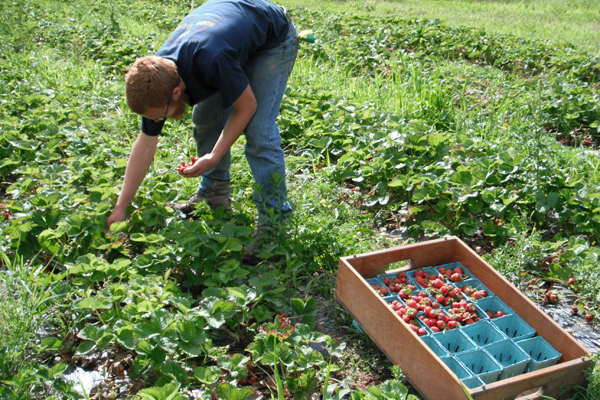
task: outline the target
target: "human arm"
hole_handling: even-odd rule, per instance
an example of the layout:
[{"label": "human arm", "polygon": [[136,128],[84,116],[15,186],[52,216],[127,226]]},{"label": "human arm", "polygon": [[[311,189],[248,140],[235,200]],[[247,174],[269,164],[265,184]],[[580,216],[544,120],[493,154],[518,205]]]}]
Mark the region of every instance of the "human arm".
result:
[{"label": "human arm", "polygon": [[141,131],[133,145],[126,169],[123,184],[115,208],[107,220],[107,228],[110,228],[112,223],[126,220],[126,212],[151,165],[157,148],[158,136],[148,136]]},{"label": "human arm", "polygon": [[203,174],[215,165],[225,154],[237,140],[244,130],[255,112],[257,107],[256,99],[249,85],[248,85],[244,91],[237,100],[233,103],[234,109],[231,114],[212,151],[199,159],[191,166],[179,173],[186,178],[197,177]]}]

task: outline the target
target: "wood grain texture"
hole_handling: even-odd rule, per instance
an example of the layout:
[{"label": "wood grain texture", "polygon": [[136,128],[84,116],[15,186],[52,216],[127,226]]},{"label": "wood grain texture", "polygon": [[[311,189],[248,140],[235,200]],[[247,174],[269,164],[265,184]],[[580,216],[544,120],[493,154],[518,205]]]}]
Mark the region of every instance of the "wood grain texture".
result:
[{"label": "wood grain texture", "polygon": [[411,260],[410,265],[394,271],[404,271],[455,262],[460,262],[495,294],[499,297],[563,355],[559,363],[554,366],[473,389],[468,391],[475,400],[513,399],[530,389],[542,387],[540,393],[519,397],[519,399],[542,399],[539,394],[554,397],[564,391],[558,386],[581,384],[585,382],[584,370],[590,366],[589,351],[565,331],[508,281],[459,239],[455,237],[424,242],[353,256],[341,258],[336,283],[336,299],[340,302],[391,361],[401,367],[412,385],[427,399],[438,400],[441,388],[444,388],[446,398],[460,400],[467,398],[457,377],[449,369],[388,306],[364,280],[386,272],[387,265],[400,261]]},{"label": "wood grain texture", "polygon": [[[377,295],[374,291],[352,267],[342,260],[338,271],[336,286],[336,298],[353,317],[393,364],[400,365],[410,383],[424,396],[429,399],[439,399],[438,384],[446,388],[445,392],[451,399],[462,400],[468,399],[463,390],[458,379],[448,368],[391,309],[383,299]],[[433,379],[424,377],[435,377],[435,384],[431,384]]]}]

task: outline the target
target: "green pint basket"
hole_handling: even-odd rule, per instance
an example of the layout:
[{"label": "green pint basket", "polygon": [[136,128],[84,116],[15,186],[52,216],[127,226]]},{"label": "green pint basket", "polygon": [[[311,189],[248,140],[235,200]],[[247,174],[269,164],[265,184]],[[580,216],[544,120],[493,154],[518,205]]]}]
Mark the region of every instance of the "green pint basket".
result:
[{"label": "green pint basket", "polygon": [[463,352],[475,349],[478,347],[468,337],[461,332],[462,329],[455,329],[451,330],[432,334],[432,337],[447,351],[452,354],[457,353]]},{"label": "green pint basket", "polygon": [[[487,315],[488,311],[495,315],[499,311],[504,312],[505,316],[512,315],[514,314],[514,311],[509,307],[501,300],[497,297],[487,297],[477,301],[477,306]],[[493,317],[490,319],[502,318],[504,317]]]},{"label": "green pint basket", "polygon": [[515,342],[507,339],[507,340],[496,342],[486,346],[484,348],[503,368],[497,380],[501,380],[522,374],[525,370],[529,362],[530,358]]},{"label": "green pint basket", "polygon": [[[466,269],[461,263],[457,262],[454,263],[445,264],[438,266],[434,267],[437,272],[438,270],[438,273],[441,268],[448,269],[455,269],[456,267],[460,267],[462,268],[464,273],[463,275],[467,275],[469,277],[465,279],[461,279],[461,282],[462,281],[475,278],[473,274]],[[455,283],[450,281],[450,279],[446,276],[444,276],[445,281],[449,283]]]},{"label": "green pint basket", "polygon": [[441,344],[434,339],[430,336],[422,336],[420,337],[429,348],[440,358],[449,355],[449,352],[442,347]]},{"label": "green pint basket", "polygon": [[535,336],[536,332],[533,328],[526,323],[522,318],[515,314],[516,315],[512,315],[500,318],[493,319],[489,320],[503,333],[510,339],[516,342],[522,340],[530,338]]},{"label": "green pint basket", "polygon": [[495,342],[506,340],[508,337],[501,332],[492,324],[487,320],[483,320],[476,323],[466,326],[461,329],[462,333],[469,337],[476,345],[481,346],[485,346]]},{"label": "green pint basket", "polygon": [[488,353],[481,348],[457,354],[453,356],[464,365],[472,374],[477,376],[485,383],[491,383],[496,381],[502,372],[502,366],[496,362],[496,360]]},{"label": "green pint basket", "polygon": [[462,381],[462,382],[467,388],[472,389],[481,386],[485,383],[477,376],[472,376],[463,380]]},{"label": "green pint basket", "polygon": [[461,363],[452,356],[446,356],[440,358],[458,378],[461,380],[468,378],[472,376],[471,372]]},{"label": "green pint basket", "polygon": [[[411,279],[416,285],[418,290],[422,290],[427,288],[422,286],[417,282],[417,279],[414,272],[418,270],[412,270],[407,272],[407,276],[411,278]],[[432,267],[431,267],[420,268],[426,273],[436,275],[440,273],[437,270]]]},{"label": "green pint basket", "polygon": [[377,285],[387,289],[387,295],[383,296],[384,299],[393,298],[395,294],[389,291],[389,289],[382,281],[377,278],[371,278],[366,280],[369,285]]},{"label": "green pint basket", "polygon": [[534,371],[554,365],[559,361],[562,356],[563,355],[556,350],[544,339],[540,336],[535,337],[517,342],[518,345],[530,358],[529,364],[527,365],[526,372]]}]

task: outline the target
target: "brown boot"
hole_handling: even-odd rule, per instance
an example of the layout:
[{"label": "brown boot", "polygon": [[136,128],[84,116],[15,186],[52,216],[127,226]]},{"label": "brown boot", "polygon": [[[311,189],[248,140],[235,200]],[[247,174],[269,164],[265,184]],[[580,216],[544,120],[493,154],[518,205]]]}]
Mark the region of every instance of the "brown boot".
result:
[{"label": "brown boot", "polygon": [[186,219],[194,216],[192,214],[196,209],[196,205],[204,201],[208,204],[211,209],[215,210],[221,206],[223,206],[225,211],[231,211],[231,199],[230,195],[223,194],[219,194],[208,196],[204,196],[198,193],[194,193],[190,200],[186,202],[176,203],[172,205],[172,209],[179,211],[183,214]]}]

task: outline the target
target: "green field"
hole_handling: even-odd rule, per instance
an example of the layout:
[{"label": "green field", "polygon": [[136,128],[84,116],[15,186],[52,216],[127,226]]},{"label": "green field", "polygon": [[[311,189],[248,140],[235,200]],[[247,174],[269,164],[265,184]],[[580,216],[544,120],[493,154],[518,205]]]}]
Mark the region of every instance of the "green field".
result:
[{"label": "green field", "polygon": [[[325,398],[370,399],[420,397],[368,338],[352,329],[352,318],[333,301],[338,257],[449,235],[458,235],[507,278],[538,302],[572,277],[579,322],[594,326],[599,316],[600,166],[598,151],[600,127],[598,2],[580,1],[285,1],[298,30],[314,30],[316,43],[303,42],[278,118],[287,158],[289,196],[295,211],[288,230],[262,251],[263,262],[253,268],[241,262],[242,247],[250,243],[256,211],[251,201],[252,177],[243,154],[243,137],[233,148],[234,214],[199,207],[197,220],[179,220],[168,204],[190,197],[198,183],[180,179],[175,166],[195,154],[191,118],[168,122],[153,164],[131,207],[128,221],[106,230],[106,220],[117,199],[131,146],[139,131],[139,116],[130,112],[124,98],[124,74],[136,57],[155,53],[192,5],[190,1],[17,1],[2,1],[0,57],[0,213],[0,397],[4,399],[109,398],[172,399],[201,398],[246,399],[256,390],[266,397],[303,399],[322,390]],[[76,367],[100,370],[108,380],[83,396],[61,378]],[[575,389],[574,400],[600,397],[598,370],[589,372],[589,387]],[[324,308],[336,329],[325,332],[316,323]]]}]

